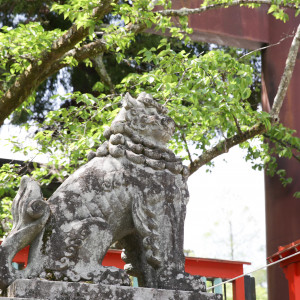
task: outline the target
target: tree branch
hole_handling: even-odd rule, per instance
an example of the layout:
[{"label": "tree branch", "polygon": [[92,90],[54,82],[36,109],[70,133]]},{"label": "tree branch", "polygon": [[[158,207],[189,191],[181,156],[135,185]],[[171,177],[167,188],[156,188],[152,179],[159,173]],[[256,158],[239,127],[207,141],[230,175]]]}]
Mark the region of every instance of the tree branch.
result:
[{"label": "tree branch", "polygon": [[64,60],[68,57],[73,57],[78,62],[80,62],[84,60],[89,58],[93,58],[100,54],[101,54],[107,51],[106,45],[104,41],[101,39],[97,40],[85,45],[80,48],[75,48],[69,51],[63,55],[60,59],[55,62],[44,76],[40,78],[40,82],[44,81],[46,78],[63,68],[69,66],[69,64]]},{"label": "tree branch", "polygon": [[[96,40],[85,45],[80,48],[75,48],[65,53],[62,57],[52,64],[50,69],[48,69],[48,72],[39,77],[39,81],[33,88],[33,90],[37,88],[39,84],[43,82],[45,79],[58,71],[63,68],[69,66],[69,64],[63,60],[68,57],[73,57],[79,62],[89,58],[93,58],[99,55],[109,51],[107,48],[105,40],[105,35],[100,39]],[[129,24],[124,28],[129,32],[137,33],[141,32],[146,28],[146,24]],[[1,125],[1,111],[0,113],[0,127]],[[30,95],[30,94],[26,96],[28,97]],[[0,107],[1,109],[1,104]]]},{"label": "tree branch", "polygon": [[266,46],[264,46],[260,48],[253,50],[249,52],[248,52],[240,57],[239,56],[239,60],[240,60],[249,55],[258,51],[264,50],[278,45],[282,43],[284,41],[289,38],[294,37],[294,33],[293,35],[287,35],[279,40],[277,43],[269,44]]},{"label": "tree branch", "polygon": [[242,135],[240,134],[242,134],[242,130],[241,129],[238,121],[236,117],[232,114],[232,116],[234,120],[235,124],[237,128],[238,134]]},{"label": "tree branch", "polygon": [[[267,129],[262,123],[255,125],[251,128],[249,130],[245,131],[240,135],[241,134],[234,135],[234,136],[221,141],[217,145],[206,151],[196,159],[193,161],[193,165],[189,165],[189,167],[190,175],[197,171],[198,169],[216,157],[224,153],[228,152],[229,149],[258,135],[265,133]],[[225,146],[226,143],[226,148]]]},{"label": "tree branch", "polygon": [[[265,132],[264,137],[265,137],[269,139],[274,142],[276,142],[282,146],[286,148],[289,147],[289,148],[296,149],[299,153],[300,149],[299,148],[294,146],[291,144],[287,142],[284,142],[266,133]],[[292,152],[292,156],[297,160],[300,162],[300,157],[296,155]]]},{"label": "tree branch", "polygon": [[[202,154],[188,167],[191,175],[201,167],[216,157],[224,153],[234,146],[253,138],[258,135],[264,134],[268,131],[264,124],[259,123],[248,130],[221,141],[217,145],[206,151]],[[298,51],[299,51],[300,41],[300,25],[299,25],[296,32],[292,42],[286,62],[286,65],[276,94],[272,108],[270,113],[270,117],[271,125],[278,121],[278,118],[281,107],[285,97],[295,64]]]},{"label": "tree branch", "polygon": [[[77,24],[73,24],[67,32],[62,36],[55,41],[54,42],[49,53],[49,57],[53,57],[55,61],[55,59],[59,58],[68,51],[72,49],[78,43],[84,39],[89,33],[89,27],[83,27],[77,28]],[[103,1],[99,1],[99,5],[94,9],[90,19],[100,20],[108,13],[112,10],[111,4],[116,0],[105,0]],[[44,55],[47,56],[47,51],[45,51]]]},{"label": "tree branch", "polygon": [[186,151],[187,151],[191,166],[192,164],[193,166],[193,161],[192,156],[189,150],[187,141],[185,137],[185,135],[182,131],[181,136],[184,142]]},{"label": "tree branch", "polygon": [[[62,68],[70,65],[63,61],[68,56],[73,56],[78,62],[88,58],[92,58],[108,50],[105,46],[105,42],[104,37],[100,40],[95,41],[83,46],[79,49],[75,48],[75,45],[87,36],[89,28],[77,27],[76,25],[72,25],[70,29],[61,37],[54,42],[49,52],[46,49],[41,55],[41,59],[33,61],[31,64],[19,77],[0,100],[0,126],[4,123],[5,119],[32,94],[37,87],[47,78]],[[96,19],[101,19],[112,10],[111,4],[116,0],[104,0],[93,12],[92,17]],[[129,32],[136,34],[143,31],[147,27],[145,23],[130,24],[124,28]]]},{"label": "tree branch", "polygon": [[[63,55],[75,47],[76,44],[84,39],[89,34],[89,27],[82,27],[78,28],[74,23],[67,32],[55,41],[54,41],[49,52],[49,49],[43,51],[40,59],[33,62],[30,65],[19,77],[9,89],[2,97],[0,100],[0,127],[6,118],[20,105],[28,98],[39,84],[46,78],[52,74],[53,65],[57,60],[61,59]],[[105,0],[100,3],[98,7],[94,9],[91,18],[100,19],[112,10],[112,0]]]},{"label": "tree branch", "polygon": [[299,48],[300,42],[300,24],[299,24],[295,35],[292,42],[286,62],[285,68],[279,85],[278,90],[273,103],[272,108],[270,112],[271,118],[275,121],[279,119],[279,113],[287,91],[292,75],[295,65]]},{"label": "tree branch", "polygon": [[114,93],[114,86],[108,73],[103,62],[103,53],[101,53],[93,59],[94,65],[95,65],[95,69],[98,74],[103,82],[109,87],[111,93]]},{"label": "tree branch", "polygon": [[[220,3],[212,4],[207,6],[203,6],[198,8],[188,8],[184,7],[179,9],[173,9],[159,10],[155,12],[158,13],[162,15],[163,16],[186,16],[194,14],[199,14],[204,12],[207,11],[215,9],[231,7],[232,6],[237,6],[251,4],[258,4],[262,5],[263,4],[270,5],[274,3],[270,0],[235,0],[229,3]],[[283,8],[288,8],[297,9],[297,8],[296,4],[292,3],[280,3],[279,6]]]}]

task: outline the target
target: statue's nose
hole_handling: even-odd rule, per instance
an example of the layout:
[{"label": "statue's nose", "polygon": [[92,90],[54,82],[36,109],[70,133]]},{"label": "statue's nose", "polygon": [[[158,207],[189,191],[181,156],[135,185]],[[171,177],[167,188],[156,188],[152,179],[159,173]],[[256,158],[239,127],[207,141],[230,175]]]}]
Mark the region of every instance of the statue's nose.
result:
[{"label": "statue's nose", "polygon": [[148,118],[147,122],[150,124],[155,124],[160,125],[161,120],[160,120],[159,116],[154,115],[149,117]]}]

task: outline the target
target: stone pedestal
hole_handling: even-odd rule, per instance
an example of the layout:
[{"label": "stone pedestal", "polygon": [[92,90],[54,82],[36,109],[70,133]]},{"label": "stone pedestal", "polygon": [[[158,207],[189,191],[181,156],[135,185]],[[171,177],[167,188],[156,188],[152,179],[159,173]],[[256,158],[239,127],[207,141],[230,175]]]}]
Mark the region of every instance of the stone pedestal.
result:
[{"label": "stone pedestal", "polygon": [[23,279],[21,280],[16,280],[8,289],[8,297],[19,299],[24,298],[27,300],[31,299],[64,300],[69,300],[73,299],[80,300],[103,300],[107,299],[116,300],[156,300],[169,300],[173,299],[184,300],[222,300],[222,296],[218,294],[193,292],[173,290],[164,290],[148,288],[136,288],[130,287],[95,284],[51,281],[35,279]]},{"label": "stone pedestal", "polygon": [[0,300],[41,300],[43,299],[31,298],[22,298],[8,297],[0,297]]},{"label": "stone pedestal", "polygon": [[[189,195],[187,187],[188,170],[174,152],[166,147],[176,128],[175,123],[167,114],[167,109],[143,91],[136,100],[127,93],[123,100],[123,106],[109,128],[104,131],[103,135],[107,140],[95,152],[91,151],[89,155],[89,162],[70,175],[46,202],[39,183],[27,176],[22,177],[19,190],[13,201],[12,208],[14,221],[13,230],[7,237],[0,247],[0,290],[8,290],[8,297],[55,300],[97,300],[101,299],[132,300],[173,300],[219,300],[222,296],[205,293],[205,285],[199,275],[192,275],[185,272],[185,259],[183,249],[183,240],[185,213]],[[98,262],[102,260],[111,244],[117,240],[124,252],[122,257],[127,266],[125,271],[117,268],[100,266]],[[27,245],[30,245],[29,261],[25,270],[15,270],[12,265],[13,257]],[[122,287],[131,284],[128,275],[135,275],[145,288]],[[50,281],[32,278],[38,277],[57,281]],[[101,284],[90,284],[81,282],[101,282]],[[150,287],[161,287],[161,291]]]}]

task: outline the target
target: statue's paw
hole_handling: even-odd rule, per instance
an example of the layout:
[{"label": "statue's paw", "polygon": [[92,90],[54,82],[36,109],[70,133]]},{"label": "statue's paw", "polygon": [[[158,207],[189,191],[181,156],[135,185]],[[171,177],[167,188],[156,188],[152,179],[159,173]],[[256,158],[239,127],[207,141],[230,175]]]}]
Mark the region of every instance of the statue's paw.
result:
[{"label": "statue's paw", "polygon": [[124,269],[128,275],[138,277],[140,275],[140,271],[138,269],[134,268],[135,267],[131,264],[126,264],[124,267]]},{"label": "statue's paw", "polygon": [[94,277],[93,280],[94,283],[100,283],[104,284],[113,285],[130,286],[130,279],[129,277],[124,270],[119,269],[114,267],[106,267],[99,275]]},{"label": "statue's paw", "polygon": [[166,272],[166,274],[161,274],[159,278],[159,280],[158,287],[162,289],[172,289],[188,291],[205,292],[206,292],[206,286],[205,282],[200,278],[202,277],[197,275],[193,275],[183,272],[184,273],[170,274],[173,272]]},{"label": "statue's paw", "polygon": [[201,276],[197,275],[192,275],[188,273],[177,274],[176,279],[177,283],[180,288],[178,289],[186,290],[204,292],[206,292],[206,285],[204,281],[202,280]]},{"label": "statue's paw", "polygon": [[124,269],[129,276],[140,278],[143,278],[144,274],[143,276],[142,268],[140,267],[136,267],[131,264],[126,264],[124,267]]}]

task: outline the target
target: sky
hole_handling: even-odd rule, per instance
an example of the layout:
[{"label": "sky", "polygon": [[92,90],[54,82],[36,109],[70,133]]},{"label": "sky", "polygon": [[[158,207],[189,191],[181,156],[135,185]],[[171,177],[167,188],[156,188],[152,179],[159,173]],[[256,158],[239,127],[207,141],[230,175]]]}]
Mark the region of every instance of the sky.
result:
[{"label": "sky", "polygon": [[[188,181],[190,196],[190,200],[187,207],[187,211],[185,227],[185,241],[184,248],[192,251],[195,256],[202,257],[224,259],[231,259],[232,255],[231,250],[233,248],[233,256],[234,260],[238,260],[251,262],[252,267],[259,267],[265,265],[265,221],[264,176],[263,171],[254,171],[249,163],[243,159],[244,153],[239,147],[233,147],[229,152],[218,157],[214,160],[215,165],[211,173],[207,173],[204,167],[191,176]],[[233,247],[231,247],[230,238],[232,232]]]},{"label": "sky", "polygon": [[37,162],[43,162],[47,161],[47,157],[43,154],[39,154],[37,157],[34,153],[30,153],[26,156],[21,153],[14,153],[13,154],[11,145],[12,144],[7,141],[8,138],[17,137],[17,141],[23,145],[21,146],[33,146],[37,144],[31,139],[27,138],[28,133],[24,130],[26,129],[16,126],[9,125],[5,123],[5,124],[0,127],[0,158],[5,158],[9,159],[13,158],[17,160],[23,160],[32,159]]},{"label": "sky", "polygon": [[[190,250],[191,256],[222,259],[231,259],[243,261],[251,262],[251,269],[265,265],[265,222],[264,199],[264,176],[262,172],[252,170],[251,165],[243,160],[244,152],[239,147],[233,147],[229,152],[214,159],[215,165],[207,174],[205,166],[193,174],[188,181],[190,200],[187,206],[187,212],[185,226],[184,250]],[[25,155],[17,155],[12,153],[10,148],[5,140],[8,136],[15,135],[24,143],[28,145],[35,142],[25,138],[25,131],[6,125],[0,129],[0,157],[5,158],[26,159]],[[40,162],[45,162],[46,156],[38,156],[33,159]],[[233,241],[231,247],[230,239]]]}]

